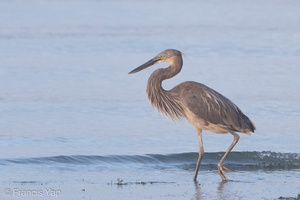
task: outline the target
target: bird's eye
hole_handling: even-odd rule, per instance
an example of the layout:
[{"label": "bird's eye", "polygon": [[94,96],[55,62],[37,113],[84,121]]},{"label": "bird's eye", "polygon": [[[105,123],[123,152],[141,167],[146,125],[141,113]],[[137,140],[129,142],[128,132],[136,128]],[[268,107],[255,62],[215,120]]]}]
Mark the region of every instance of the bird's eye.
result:
[{"label": "bird's eye", "polygon": [[163,54],[162,53],[161,58],[165,58],[165,55]]}]

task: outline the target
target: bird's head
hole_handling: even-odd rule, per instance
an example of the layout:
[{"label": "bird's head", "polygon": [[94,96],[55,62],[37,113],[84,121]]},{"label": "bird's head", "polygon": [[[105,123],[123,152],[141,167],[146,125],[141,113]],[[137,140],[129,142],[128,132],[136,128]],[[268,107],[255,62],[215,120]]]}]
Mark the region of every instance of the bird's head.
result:
[{"label": "bird's head", "polygon": [[160,53],[150,60],[140,66],[136,68],[130,72],[128,73],[131,74],[135,73],[152,66],[159,63],[163,62],[167,62],[172,63],[173,57],[181,57],[181,52],[177,50],[173,49],[168,49]]}]

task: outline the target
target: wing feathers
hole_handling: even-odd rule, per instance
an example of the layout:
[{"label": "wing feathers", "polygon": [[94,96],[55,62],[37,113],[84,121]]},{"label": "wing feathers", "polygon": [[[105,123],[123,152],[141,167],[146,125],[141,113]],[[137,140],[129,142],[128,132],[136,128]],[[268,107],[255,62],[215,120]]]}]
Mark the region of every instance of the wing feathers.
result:
[{"label": "wing feathers", "polygon": [[181,103],[189,109],[193,113],[197,116],[202,118],[213,124],[219,124],[225,126],[229,129],[236,131],[240,131],[244,129],[249,132],[255,130],[255,126],[247,116],[243,114],[241,110],[232,102],[230,100],[214,90],[202,84],[195,82],[185,82],[173,88],[170,92],[178,93],[180,96]]}]

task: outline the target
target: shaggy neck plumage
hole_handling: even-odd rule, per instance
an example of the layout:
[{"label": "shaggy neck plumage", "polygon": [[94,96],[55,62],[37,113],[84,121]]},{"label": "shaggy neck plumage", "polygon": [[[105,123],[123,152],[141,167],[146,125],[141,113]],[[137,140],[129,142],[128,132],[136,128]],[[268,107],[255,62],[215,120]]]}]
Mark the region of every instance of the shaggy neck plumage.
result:
[{"label": "shaggy neck plumage", "polygon": [[151,75],[148,80],[147,88],[147,92],[148,98],[152,105],[158,109],[158,111],[165,115],[173,120],[178,120],[182,117],[184,116],[184,112],[179,100],[175,99],[171,96],[170,95],[169,91],[164,90],[162,87],[162,81],[171,78],[180,72],[182,67],[182,60],[181,56],[179,57],[175,57],[171,60],[170,61],[170,66],[167,68],[161,68],[154,71]]}]

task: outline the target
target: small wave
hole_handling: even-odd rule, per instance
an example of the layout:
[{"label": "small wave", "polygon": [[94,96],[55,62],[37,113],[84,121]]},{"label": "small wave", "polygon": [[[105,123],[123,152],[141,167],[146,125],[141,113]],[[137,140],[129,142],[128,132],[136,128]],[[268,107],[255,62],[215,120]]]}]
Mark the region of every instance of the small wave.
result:
[{"label": "small wave", "polygon": [[[113,155],[103,156],[91,155],[57,156],[47,157],[25,158],[4,159],[0,159],[0,165],[14,165],[18,164],[27,165],[73,165],[94,165],[102,167],[105,167],[121,165],[139,166],[164,168],[175,167],[189,170],[194,168],[198,157],[198,153],[180,153],[178,154],[157,154],[135,155]],[[232,169],[251,170],[257,170],[261,169],[266,170],[283,170],[300,169],[300,154],[294,153],[277,153],[267,151],[269,152],[231,152],[225,161],[225,165]],[[218,152],[210,153],[208,152],[204,154],[201,165],[201,169],[216,169],[216,165],[224,154],[224,152]]]}]

